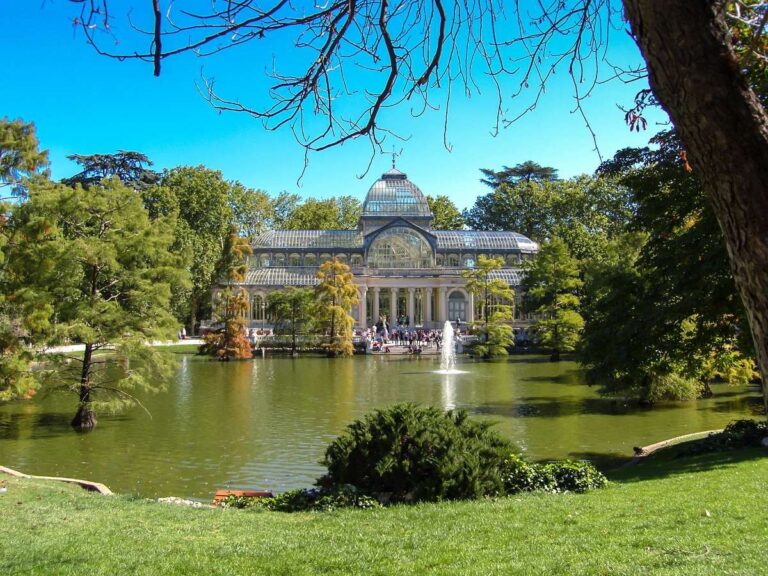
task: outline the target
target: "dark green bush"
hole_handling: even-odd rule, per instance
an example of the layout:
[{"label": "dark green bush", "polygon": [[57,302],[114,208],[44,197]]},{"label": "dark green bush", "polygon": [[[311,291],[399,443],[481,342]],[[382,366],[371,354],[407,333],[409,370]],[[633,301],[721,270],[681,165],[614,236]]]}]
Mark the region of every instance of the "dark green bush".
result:
[{"label": "dark green bush", "polygon": [[588,490],[602,487],[607,484],[607,479],[591,463],[582,461],[577,462],[568,460],[546,464],[528,463],[518,455],[511,455],[503,461],[502,470],[505,492],[509,494],[530,491],[559,492],[584,492]]},{"label": "dark green bush", "polygon": [[679,449],[677,456],[682,457],[760,445],[761,440],[768,435],[768,425],[764,422],[743,419],[731,422],[720,432],[710,434],[707,438],[690,444]]},{"label": "dark green bush", "polygon": [[420,407],[413,404],[399,404],[389,408],[377,410],[348,426],[345,432],[328,447],[323,462],[329,471],[318,483],[326,488],[352,485],[364,493],[375,495],[382,502],[409,502],[475,498],[503,493],[504,485],[501,473],[501,464],[505,455],[511,453],[511,444],[489,429],[489,424],[470,420],[464,411],[444,411],[431,407]]}]

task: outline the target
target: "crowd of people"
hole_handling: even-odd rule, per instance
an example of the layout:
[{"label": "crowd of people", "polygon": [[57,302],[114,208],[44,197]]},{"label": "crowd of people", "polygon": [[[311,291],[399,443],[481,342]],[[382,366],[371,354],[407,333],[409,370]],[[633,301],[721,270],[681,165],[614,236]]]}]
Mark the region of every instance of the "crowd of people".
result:
[{"label": "crowd of people", "polygon": [[[438,329],[429,330],[409,327],[409,318],[405,316],[398,319],[398,324],[390,327],[384,317],[371,327],[361,331],[357,334],[366,342],[366,348],[373,352],[390,352],[392,346],[400,346],[407,347],[408,353],[419,354],[426,348],[441,349],[443,340],[442,330]],[[460,332],[456,332],[456,336],[460,336]]]}]

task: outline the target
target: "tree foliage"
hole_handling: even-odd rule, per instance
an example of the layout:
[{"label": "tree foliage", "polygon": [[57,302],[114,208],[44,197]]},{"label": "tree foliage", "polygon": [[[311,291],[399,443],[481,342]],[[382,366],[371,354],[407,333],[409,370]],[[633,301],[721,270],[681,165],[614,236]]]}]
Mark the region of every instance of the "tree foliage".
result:
[{"label": "tree foliage", "polygon": [[571,256],[565,243],[556,237],[543,245],[535,259],[526,263],[526,275],[523,281],[523,286],[526,291],[526,306],[536,311],[538,318],[533,327],[536,331],[542,345],[551,349],[551,360],[559,361],[561,352],[575,351],[585,321],[579,312],[580,300],[578,294],[583,282],[580,278],[579,262]]},{"label": "tree foliage", "polygon": [[320,200],[310,198],[297,205],[286,215],[281,225],[282,229],[297,230],[311,229],[320,230],[329,230],[338,229],[349,230],[357,228],[359,219],[362,212],[362,204],[352,196],[341,196]]},{"label": "tree foliage", "polygon": [[153,164],[147,156],[138,152],[121,150],[113,154],[94,154],[86,155],[76,154],[66,157],[82,167],[81,172],[69,178],[63,179],[63,183],[72,186],[79,184],[86,188],[99,183],[104,179],[115,177],[119,178],[125,185],[138,190],[143,190],[158,183],[161,175],[149,169]]},{"label": "tree foliage", "polygon": [[311,288],[299,288],[291,286],[272,292],[268,296],[268,306],[273,318],[273,323],[275,327],[275,335],[289,335],[291,339],[291,353],[296,355],[298,348],[298,337],[312,333],[315,328],[316,307],[315,294]]},{"label": "tree foliage", "polygon": [[437,195],[436,197],[426,196],[429,207],[433,215],[432,228],[438,230],[460,230],[464,228],[464,219],[461,213],[453,202],[446,195]]},{"label": "tree foliage", "polygon": [[187,267],[192,283],[187,293],[179,293],[177,297],[187,303],[188,326],[191,334],[195,333],[198,320],[208,313],[211,289],[215,280],[216,267],[221,257],[225,238],[232,219],[230,196],[233,184],[225,180],[220,172],[199,166],[174,168],[163,175],[160,185],[169,191],[163,195],[163,199],[174,208],[178,208],[178,220],[175,230],[176,239],[173,247],[179,252],[187,256]]},{"label": "tree foliage", "polygon": [[247,258],[253,251],[247,239],[240,237],[237,225],[231,225],[225,241],[221,256],[216,266],[215,277],[224,283],[225,287],[216,296],[217,301],[214,307],[213,320],[222,326],[218,329],[207,333],[204,338],[204,343],[201,348],[201,352],[215,357],[221,360],[244,359],[253,357],[246,326],[250,305],[248,292],[241,285],[245,280],[247,269]]},{"label": "tree foliage", "polygon": [[514,317],[514,291],[502,278],[494,278],[494,272],[505,266],[502,258],[490,258],[480,255],[476,264],[475,268],[464,271],[462,275],[466,280],[466,289],[476,297],[481,303],[481,319],[473,327],[473,331],[480,334],[482,340],[473,346],[472,352],[484,358],[507,356],[507,348],[514,343],[514,338],[511,323]]},{"label": "tree foliage", "polygon": [[602,165],[601,172],[620,180],[634,195],[638,208],[629,228],[641,234],[640,240],[617,245],[617,255],[588,270],[586,291],[589,297],[583,354],[590,378],[610,393],[640,396],[648,400],[697,396],[715,379],[741,383],[754,377],[754,364],[743,308],[736,291],[720,229],[711,206],[706,200],[697,174],[688,171],[681,156],[681,145],[674,133],[668,132],[653,138],[654,148],[626,149]]},{"label": "tree foliage", "polygon": [[12,196],[23,197],[27,194],[24,180],[34,174],[46,171],[48,164],[48,156],[46,151],[40,151],[34,124],[25,122],[20,119],[11,121],[6,116],[0,119],[0,194],[5,187],[9,188]]},{"label": "tree foliage", "polygon": [[541,166],[540,164],[529,160],[511,167],[505,166],[499,171],[484,168],[480,170],[483,175],[480,182],[494,189],[504,184],[512,185],[522,182],[529,182],[533,181],[540,182],[558,180],[558,170],[552,167]]},{"label": "tree foliage", "polygon": [[[9,223],[9,241],[6,247],[7,262],[3,274],[4,288],[15,308],[23,313],[27,325],[35,322],[38,332],[45,332],[45,342],[73,342],[85,344],[82,356],[59,354],[46,356],[43,368],[32,373],[36,379],[56,383],[78,395],[78,411],[71,425],[84,431],[96,425],[95,413],[137,403],[136,390],[151,391],[163,388],[171,363],[163,353],[147,345],[152,341],[171,338],[178,325],[169,312],[170,284],[179,281],[179,261],[171,251],[173,223],[149,220],[138,193],[113,179],[85,190],[79,186],[72,188],[37,179],[30,188],[30,200],[16,208]],[[106,347],[114,350],[109,354],[97,354]]]},{"label": "tree foliage", "polygon": [[636,208],[626,187],[607,177],[601,178],[582,176],[567,180],[521,181],[514,184],[504,183],[488,194],[478,197],[473,207],[463,213],[469,228],[480,230],[511,230],[521,233],[538,242],[543,242],[556,236],[564,240],[573,254],[581,259],[598,257],[608,241],[624,230]]},{"label": "tree foliage", "polygon": [[349,356],[353,354],[353,345],[352,341],[354,320],[348,313],[352,306],[358,302],[359,298],[358,290],[353,281],[353,276],[348,265],[340,262],[336,257],[323,263],[316,274],[320,282],[315,289],[318,306],[318,316],[325,328],[327,339],[324,346],[330,356]]}]

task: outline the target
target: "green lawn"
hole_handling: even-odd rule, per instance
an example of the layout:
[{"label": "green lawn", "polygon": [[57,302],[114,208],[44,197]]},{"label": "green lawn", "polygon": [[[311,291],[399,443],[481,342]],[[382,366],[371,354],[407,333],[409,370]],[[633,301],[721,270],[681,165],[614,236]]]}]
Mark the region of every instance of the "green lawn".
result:
[{"label": "green lawn", "polygon": [[59,483],[0,478],[8,490],[0,496],[0,574],[154,575],[313,574],[397,575],[406,574],[481,575],[498,574],[672,574],[753,575],[768,574],[768,450],[752,449],[676,460],[662,456],[619,471],[608,488],[583,495],[526,495],[496,500],[399,507],[369,511],[287,514],[242,510],[197,510],[120,497],[102,497]]}]

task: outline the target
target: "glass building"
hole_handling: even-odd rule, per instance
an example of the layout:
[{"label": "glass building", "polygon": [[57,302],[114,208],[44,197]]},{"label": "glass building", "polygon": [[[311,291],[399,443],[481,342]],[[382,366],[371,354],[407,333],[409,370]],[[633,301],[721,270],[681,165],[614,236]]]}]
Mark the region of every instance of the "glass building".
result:
[{"label": "glass building", "polygon": [[358,327],[370,326],[382,318],[398,321],[405,318],[411,327],[441,327],[446,320],[468,322],[481,319],[483,308],[466,289],[462,271],[473,268],[480,255],[503,259],[505,267],[493,273],[515,289],[521,282],[521,263],[537,254],[538,245],[523,235],[509,231],[442,231],[431,228],[433,216],[424,194],[403,172],[393,168],[381,176],[368,191],[357,230],[273,230],[262,233],[255,238],[244,286],[250,294],[250,326],[255,327],[270,325],[266,303],[268,292],[290,286],[313,286],[319,283],[315,275],[320,264],[335,257],[350,266],[360,293],[359,303],[350,311]]}]

